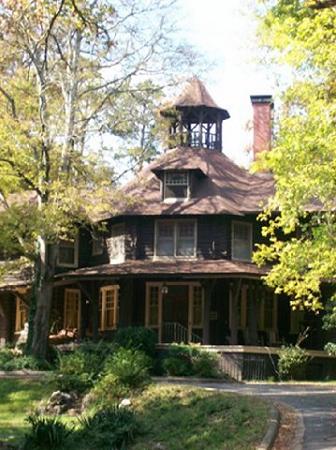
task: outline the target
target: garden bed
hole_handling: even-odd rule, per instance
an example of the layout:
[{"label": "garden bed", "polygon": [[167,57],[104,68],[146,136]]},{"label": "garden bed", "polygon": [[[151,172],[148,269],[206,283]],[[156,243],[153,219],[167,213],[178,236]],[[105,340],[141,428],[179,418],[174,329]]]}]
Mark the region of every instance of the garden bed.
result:
[{"label": "garden bed", "polygon": [[[257,443],[261,441],[267,425],[267,420],[269,405],[258,399],[204,389],[165,385],[150,385],[143,392],[133,396],[131,407],[135,413],[139,431],[133,444],[126,448],[134,450],[149,450],[153,449],[168,450],[199,450],[203,449],[212,450],[243,450],[253,449]],[[21,441],[28,427],[24,419],[33,407],[37,406],[41,399],[47,397],[53,388],[42,382],[27,380],[0,380],[0,440],[17,443]],[[77,450],[87,450],[92,448],[92,443],[80,438],[74,434]],[[64,416],[64,421],[71,427],[74,423],[74,418]],[[68,448],[72,448],[71,441]]]}]

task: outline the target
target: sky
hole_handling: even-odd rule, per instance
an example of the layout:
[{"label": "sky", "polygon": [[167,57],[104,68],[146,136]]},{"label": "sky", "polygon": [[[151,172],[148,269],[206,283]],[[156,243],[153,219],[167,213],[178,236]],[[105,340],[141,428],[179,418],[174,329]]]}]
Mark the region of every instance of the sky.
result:
[{"label": "sky", "polygon": [[218,105],[228,110],[231,118],[224,122],[223,129],[223,152],[240,165],[248,166],[250,159],[247,149],[251,147],[252,137],[252,131],[246,131],[247,124],[252,122],[252,110],[250,100],[250,95],[263,94],[275,94],[277,85],[274,73],[264,64],[259,62],[263,53],[258,44],[256,34],[257,22],[253,13],[253,0],[179,0],[181,11],[180,25],[187,40],[193,43],[199,52],[215,63],[209,65],[208,73],[202,79],[210,94]]}]

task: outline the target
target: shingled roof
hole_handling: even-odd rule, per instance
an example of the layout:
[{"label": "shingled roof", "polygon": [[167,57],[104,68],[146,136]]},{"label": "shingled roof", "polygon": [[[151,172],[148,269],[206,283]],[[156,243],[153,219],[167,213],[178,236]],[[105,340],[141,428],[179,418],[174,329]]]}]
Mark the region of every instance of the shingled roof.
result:
[{"label": "shingled roof", "polygon": [[220,275],[228,276],[233,275],[245,275],[253,277],[259,277],[266,274],[268,270],[266,267],[260,268],[253,263],[234,261],[222,259],[223,260],[198,260],[188,261],[184,260],[164,261],[140,260],[133,260],[118,264],[106,264],[98,266],[82,268],[73,271],[57,274],[54,279],[90,278],[97,278],[109,276],[133,276],[164,275],[195,275],[199,274]]},{"label": "shingled roof", "polygon": [[[225,214],[241,215],[260,212],[270,196],[274,193],[274,182],[272,176],[266,173],[258,174],[251,174],[245,169],[238,166],[222,153],[205,149],[178,147],[165,153],[141,171],[135,179],[125,186],[124,191],[127,196],[132,199],[131,204],[120,205],[118,209],[120,215],[164,215],[187,214],[197,215],[206,214]],[[201,171],[205,175],[199,178],[194,190],[192,198],[184,201],[177,201],[173,203],[162,202],[159,174],[161,170],[179,170],[177,169]],[[103,218],[109,218],[108,214]]]}]

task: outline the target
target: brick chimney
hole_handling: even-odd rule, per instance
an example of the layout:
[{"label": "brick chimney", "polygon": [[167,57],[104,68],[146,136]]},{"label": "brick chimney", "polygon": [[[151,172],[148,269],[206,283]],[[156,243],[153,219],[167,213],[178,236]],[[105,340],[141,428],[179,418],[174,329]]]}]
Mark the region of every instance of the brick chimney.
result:
[{"label": "brick chimney", "polygon": [[266,150],[270,150],[271,146],[272,134],[272,123],[273,99],[271,95],[254,95],[250,96],[252,104],[253,110],[253,161],[257,158],[258,153]]}]

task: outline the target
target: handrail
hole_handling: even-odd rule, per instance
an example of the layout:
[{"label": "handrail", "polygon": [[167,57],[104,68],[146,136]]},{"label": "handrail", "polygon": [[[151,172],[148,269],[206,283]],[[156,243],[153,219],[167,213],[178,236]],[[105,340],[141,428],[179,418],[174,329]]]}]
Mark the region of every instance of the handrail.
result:
[{"label": "handrail", "polygon": [[192,332],[189,340],[189,332],[188,328],[177,322],[166,322],[162,324],[163,331],[162,335],[163,334],[169,342],[186,343],[190,342],[193,343],[202,343],[203,341],[201,337]]}]

